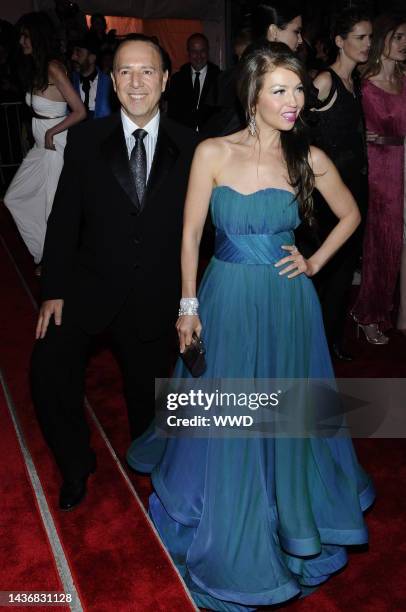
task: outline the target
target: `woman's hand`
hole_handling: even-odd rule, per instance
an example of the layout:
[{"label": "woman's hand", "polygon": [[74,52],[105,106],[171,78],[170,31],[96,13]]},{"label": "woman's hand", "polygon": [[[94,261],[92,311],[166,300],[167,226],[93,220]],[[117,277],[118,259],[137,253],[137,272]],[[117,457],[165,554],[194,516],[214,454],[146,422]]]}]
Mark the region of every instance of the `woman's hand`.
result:
[{"label": "woman's hand", "polygon": [[180,348],[180,352],[183,353],[188,345],[192,344],[192,338],[194,333],[199,337],[200,337],[202,326],[198,315],[183,315],[178,318],[176,325],[176,328],[178,333]]},{"label": "woman's hand", "polygon": [[55,151],[56,149],[53,142],[54,133],[52,130],[52,128],[51,128],[47,130],[45,134],[45,148],[49,150],[53,150]]},{"label": "woman's hand", "polygon": [[289,256],[283,258],[276,263],[274,267],[279,267],[283,265],[288,265],[278,273],[281,275],[287,274],[287,278],[294,278],[300,274],[304,274],[309,277],[313,276],[317,272],[316,265],[309,260],[304,258],[295,245],[284,245],[280,248],[290,252]]},{"label": "woman's hand", "polygon": [[376,143],[377,139],[379,138],[378,134],[375,133],[368,130],[366,132],[366,139],[367,143]]}]

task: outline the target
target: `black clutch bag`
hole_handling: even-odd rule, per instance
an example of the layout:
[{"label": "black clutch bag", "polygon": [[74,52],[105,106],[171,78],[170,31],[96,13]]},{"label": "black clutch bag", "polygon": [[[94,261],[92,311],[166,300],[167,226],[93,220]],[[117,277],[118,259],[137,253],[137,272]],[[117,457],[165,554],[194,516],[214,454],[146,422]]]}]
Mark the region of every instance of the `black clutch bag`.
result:
[{"label": "black clutch bag", "polygon": [[192,343],[188,346],[186,348],[184,352],[180,354],[183,361],[193,377],[199,377],[206,371],[205,348],[203,340],[194,334],[192,339]]}]

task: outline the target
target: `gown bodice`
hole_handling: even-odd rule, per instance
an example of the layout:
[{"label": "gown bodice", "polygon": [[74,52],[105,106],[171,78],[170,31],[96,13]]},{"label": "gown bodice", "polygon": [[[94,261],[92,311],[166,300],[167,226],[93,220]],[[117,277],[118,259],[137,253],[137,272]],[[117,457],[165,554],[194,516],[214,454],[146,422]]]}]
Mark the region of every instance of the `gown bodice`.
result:
[{"label": "gown bodice", "polygon": [[222,185],[214,188],[211,201],[211,212],[213,223],[216,229],[215,257],[220,260],[236,263],[253,264],[272,264],[282,257],[284,253],[280,247],[284,244],[293,244],[294,240],[293,231],[300,223],[297,203],[294,194],[284,189],[267,188],[248,194],[243,194],[228,186]]},{"label": "gown bodice", "polygon": [[366,79],[363,84],[363,104],[365,115],[367,129],[381,136],[394,137],[406,137],[406,115],[404,111],[406,100],[406,79],[405,77],[401,93],[397,95],[385,91],[373,84],[370,80]]},{"label": "gown bodice", "polygon": [[[33,116],[32,121],[32,128],[36,148],[44,149],[44,142],[46,131],[61,122],[67,113],[67,102],[53,101],[35,94],[26,93],[26,103],[39,117]],[[55,135],[53,139],[56,150],[62,156],[66,144],[66,130]]]},{"label": "gown bodice", "polygon": [[67,111],[67,102],[56,101],[50,100],[44,97],[35,94],[31,94],[27,92],[25,100],[27,105],[31,107],[36,114],[43,116],[49,119],[61,118],[66,115]]}]

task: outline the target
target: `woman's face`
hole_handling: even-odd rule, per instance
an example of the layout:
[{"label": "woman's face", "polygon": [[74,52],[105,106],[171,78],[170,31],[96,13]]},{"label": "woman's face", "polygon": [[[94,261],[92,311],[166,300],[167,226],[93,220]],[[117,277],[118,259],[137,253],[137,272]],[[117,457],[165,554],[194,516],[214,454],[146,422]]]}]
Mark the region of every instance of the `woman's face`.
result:
[{"label": "woman's face", "polygon": [[406,23],[399,26],[394,32],[389,32],[386,37],[385,42],[385,47],[383,55],[385,58],[390,59],[396,61],[402,62],[406,60]]},{"label": "woman's face", "polygon": [[270,26],[267,33],[267,39],[271,42],[275,42],[275,41],[284,43],[294,52],[296,52],[298,48],[303,42],[301,33],[302,31],[302,17],[299,15],[289,22],[283,30],[274,25]]},{"label": "woman's face", "polygon": [[339,48],[341,53],[356,64],[363,63],[367,61],[371,45],[372,35],[372,25],[370,21],[361,21],[354,25],[354,26],[345,39],[338,35],[335,40],[336,44]]},{"label": "woman's face", "polygon": [[255,116],[257,124],[259,128],[263,125],[282,131],[287,131],[293,128],[299,113],[303,107],[304,103],[304,91],[302,83],[299,76],[289,69],[278,67],[267,73],[264,78],[263,86],[259,94],[256,106],[256,112]]},{"label": "woman's face", "polygon": [[32,45],[30,36],[27,30],[23,29],[21,32],[19,40],[19,44],[20,44],[24,55],[28,55],[32,54]]}]

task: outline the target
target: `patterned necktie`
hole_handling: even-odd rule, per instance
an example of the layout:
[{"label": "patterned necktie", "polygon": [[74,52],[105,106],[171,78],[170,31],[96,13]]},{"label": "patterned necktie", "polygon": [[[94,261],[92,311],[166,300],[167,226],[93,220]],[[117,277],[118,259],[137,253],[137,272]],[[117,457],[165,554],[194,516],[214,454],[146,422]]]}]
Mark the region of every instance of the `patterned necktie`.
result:
[{"label": "patterned necktie", "polygon": [[194,109],[197,109],[199,104],[200,90],[200,72],[195,72],[195,78],[193,88],[193,101]]},{"label": "patterned necktie", "polygon": [[133,133],[135,140],[135,144],[131,152],[130,161],[130,166],[134,181],[140,207],[142,206],[142,202],[146,187],[147,169],[146,149],[143,140],[148,133],[148,132],[142,129],[136,129]]}]

